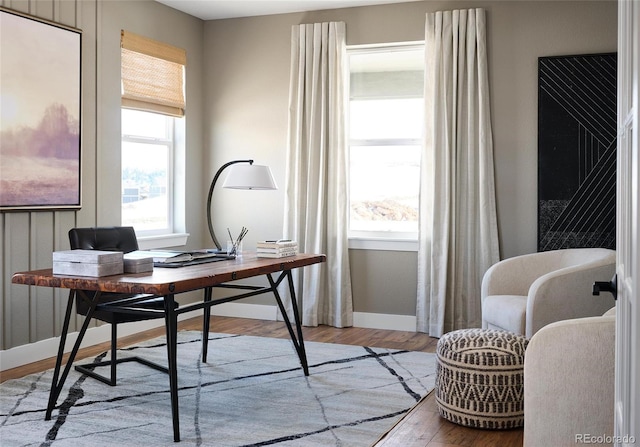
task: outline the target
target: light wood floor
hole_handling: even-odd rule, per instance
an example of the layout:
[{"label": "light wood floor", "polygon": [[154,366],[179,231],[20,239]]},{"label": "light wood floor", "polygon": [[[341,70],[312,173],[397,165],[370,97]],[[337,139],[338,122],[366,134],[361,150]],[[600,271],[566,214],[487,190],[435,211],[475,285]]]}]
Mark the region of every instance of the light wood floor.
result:
[{"label": "light wood floor", "polygon": [[[472,429],[451,423],[439,416],[432,392],[382,438],[376,443],[374,447],[467,447],[474,446],[491,447],[521,447],[523,443],[523,429],[501,431]],[[304,339],[310,341],[371,346],[427,352],[435,352],[437,340],[425,334],[410,332],[354,328],[339,329],[325,326],[303,328]],[[279,338],[289,338],[286,326],[281,322],[223,317],[212,317],[210,330],[214,332],[261,336]],[[0,382],[48,369],[54,366],[55,359],[52,358],[2,372],[0,378]],[[165,334],[163,327],[120,339],[119,346],[126,346]],[[110,348],[108,343],[80,350],[78,358],[91,357]],[[202,330],[202,319],[197,318],[178,323],[181,330]]]}]

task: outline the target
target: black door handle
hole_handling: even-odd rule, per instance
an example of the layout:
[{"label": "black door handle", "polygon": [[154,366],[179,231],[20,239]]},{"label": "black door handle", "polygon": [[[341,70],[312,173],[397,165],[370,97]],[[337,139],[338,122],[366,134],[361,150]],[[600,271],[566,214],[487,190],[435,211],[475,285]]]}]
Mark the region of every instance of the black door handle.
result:
[{"label": "black door handle", "polygon": [[607,282],[606,281],[602,282],[598,281],[593,284],[593,295],[600,295],[600,292],[610,292],[613,296],[615,301],[617,298],[617,274],[614,274],[611,281]]}]

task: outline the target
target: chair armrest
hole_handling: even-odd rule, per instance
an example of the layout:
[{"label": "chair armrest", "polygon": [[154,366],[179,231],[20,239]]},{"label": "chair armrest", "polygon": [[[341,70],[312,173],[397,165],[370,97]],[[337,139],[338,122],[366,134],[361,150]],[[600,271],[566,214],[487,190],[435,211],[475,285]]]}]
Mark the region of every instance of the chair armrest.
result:
[{"label": "chair armrest", "polygon": [[524,443],[525,447],[576,445],[576,435],[585,434],[612,435],[614,418],[614,396],[615,316],[573,319],[553,323],[543,328],[532,337],[525,353],[524,382],[524,400],[525,408]]},{"label": "chair armrest", "polygon": [[532,283],[539,277],[547,273],[553,269],[553,264],[545,261],[555,255],[551,252],[544,253],[534,253],[505,259],[492,266],[484,273],[481,290],[481,296],[483,300],[486,296],[499,295],[515,295],[526,296]]},{"label": "chair armrest", "polygon": [[526,337],[530,338],[541,328],[552,322],[570,319],[603,315],[606,311],[615,305],[613,297],[609,295],[593,296],[592,288],[594,281],[609,281],[615,272],[615,263],[602,265],[596,263],[592,267],[574,266],[565,268],[548,273],[535,280],[528,293],[526,316]]}]

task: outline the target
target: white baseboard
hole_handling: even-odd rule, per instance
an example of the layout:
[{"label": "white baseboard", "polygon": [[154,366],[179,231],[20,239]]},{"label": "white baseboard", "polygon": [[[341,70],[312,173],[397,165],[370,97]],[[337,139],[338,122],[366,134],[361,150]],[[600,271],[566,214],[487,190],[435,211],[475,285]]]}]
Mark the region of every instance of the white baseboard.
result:
[{"label": "white baseboard", "polygon": [[[0,351],[0,370],[3,371],[52,357],[52,353],[57,353],[60,337],[52,338]],[[411,316],[354,312],[354,327],[407,331],[414,332],[416,327],[416,316]],[[212,307],[212,315],[257,319],[272,321],[277,319],[278,310],[277,306],[240,303],[226,303]],[[110,341],[110,325],[106,324],[101,326],[88,329],[83,341],[82,348]],[[119,336],[126,336],[158,327],[163,326],[164,323],[162,319],[141,322],[122,324],[118,327]],[[198,310],[179,315],[179,321],[201,316],[202,312]],[[75,333],[70,333],[67,339],[64,352],[70,352],[75,341]],[[215,333],[215,326],[210,330]]]},{"label": "white baseboard", "polygon": [[359,312],[354,312],[353,319],[354,327],[376,329],[391,330],[415,332],[417,320],[415,316],[388,314],[369,313]]},{"label": "white baseboard", "polygon": [[[417,320],[415,316],[372,313],[358,312],[354,312],[353,317],[354,327],[415,332]],[[277,306],[238,303],[227,303],[212,307],[213,315],[257,319],[273,321],[277,319],[278,311]],[[215,328],[211,330],[215,333]]]}]

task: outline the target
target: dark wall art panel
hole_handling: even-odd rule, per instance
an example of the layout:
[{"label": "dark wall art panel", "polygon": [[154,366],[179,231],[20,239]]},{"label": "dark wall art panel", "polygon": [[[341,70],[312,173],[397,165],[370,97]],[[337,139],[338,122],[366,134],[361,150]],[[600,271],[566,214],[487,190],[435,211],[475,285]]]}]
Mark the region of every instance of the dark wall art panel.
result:
[{"label": "dark wall art panel", "polygon": [[538,250],[543,251],[566,248],[601,247],[615,249],[616,206],[616,113],[617,57],[615,53],[607,54],[583,55],[539,58],[538,135]]}]

